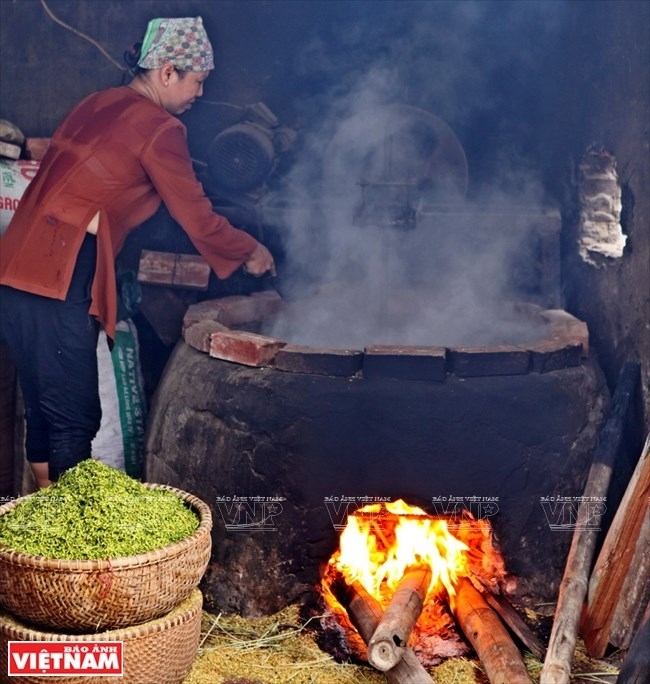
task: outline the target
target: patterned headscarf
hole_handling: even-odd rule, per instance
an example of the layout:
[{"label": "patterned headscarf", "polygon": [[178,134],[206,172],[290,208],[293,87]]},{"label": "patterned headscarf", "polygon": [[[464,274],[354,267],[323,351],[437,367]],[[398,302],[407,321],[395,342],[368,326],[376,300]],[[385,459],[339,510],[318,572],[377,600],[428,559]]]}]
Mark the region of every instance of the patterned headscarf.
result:
[{"label": "patterned headscarf", "polygon": [[178,69],[184,71],[208,71],[214,68],[212,48],[200,16],[186,18],[158,18],[150,21],[142,43],[140,60],[137,65],[145,69],[158,69],[170,62]]}]

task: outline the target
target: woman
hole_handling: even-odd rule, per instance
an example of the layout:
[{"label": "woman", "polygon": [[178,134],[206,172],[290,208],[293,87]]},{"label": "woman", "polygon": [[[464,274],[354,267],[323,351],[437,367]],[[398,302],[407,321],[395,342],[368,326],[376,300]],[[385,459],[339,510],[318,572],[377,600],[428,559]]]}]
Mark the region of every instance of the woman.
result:
[{"label": "woman", "polygon": [[162,201],[218,276],[225,279],[241,266],[256,277],[275,268],[270,252],[247,233],[236,229],[214,211],[193,171],[186,140],[186,129],[175,116],[189,109],[202,94],[204,81],[214,67],[212,49],[200,18],[155,19],[149,23],[142,45],[138,73],[130,84],[90,95],[74,108],[57,129],[35,178],[31,181],[0,244],[0,312],[2,331],[18,372],[25,405],[26,425],[26,454],[38,487],[47,486],[66,470],[90,456],[91,442],[99,428],[101,416],[98,387],[96,350],[99,326],[103,326],[110,341],[114,338],[117,306],[114,260],[129,233],[156,212]]}]

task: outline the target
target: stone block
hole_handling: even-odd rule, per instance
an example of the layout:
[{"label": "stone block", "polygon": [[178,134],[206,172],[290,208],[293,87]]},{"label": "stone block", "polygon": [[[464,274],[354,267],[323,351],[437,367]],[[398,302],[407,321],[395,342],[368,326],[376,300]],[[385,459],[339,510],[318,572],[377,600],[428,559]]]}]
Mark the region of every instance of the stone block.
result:
[{"label": "stone block", "polygon": [[453,374],[459,377],[475,377],[525,374],[529,371],[530,363],[530,352],[517,346],[504,345],[498,346],[478,346],[453,348],[449,350],[450,369]]},{"label": "stone block", "polygon": [[323,348],[295,345],[287,345],[279,350],[275,358],[274,367],[283,371],[299,373],[308,373],[346,377],[354,375],[362,368],[363,353],[359,350],[347,350]]},{"label": "stone block", "polygon": [[216,332],[211,335],[210,356],[220,359],[245,365],[258,367],[268,365],[272,363],[279,349],[285,346],[285,342],[253,333],[238,331],[229,331],[225,332]]},{"label": "stone block", "polygon": [[183,337],[185,342],[196,350],[206,353],[210,353],[211,343],[211,337],[213,333],[229,331],[227,327],[215,321],[206,319],[193,324],[183,329]]},{"label": "stone block", "polygon": [[447,350],[443,347],[423,347],[395,345],[375,345],[366,347],[363,362],[363,375],[368,378],[375,377],[385,377],[410,380],[444,381],[446,371],[446,356]]}]

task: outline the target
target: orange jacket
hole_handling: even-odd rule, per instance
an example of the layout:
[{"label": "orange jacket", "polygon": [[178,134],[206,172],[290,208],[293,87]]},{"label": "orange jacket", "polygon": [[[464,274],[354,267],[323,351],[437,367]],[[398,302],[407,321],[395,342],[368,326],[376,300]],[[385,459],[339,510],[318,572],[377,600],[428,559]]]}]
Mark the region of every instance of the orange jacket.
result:
[{"label": "orange jacket", "polygon": [[98,317],[110,338],[114,337],[117,307],[114,261],[129,233],[156,212],[162,201],[219,277],[226,278],[252,255],[257,243],[253,237],[235,228],[224,218],[215,213],[194,173],[187,146],[185,126],[160,106],[128,87],[116,87],[89,96],[76,106],[57,129],[37,174],[28,186],[6,231],[0,240],[0,283],[29,292],[62,300],[66,297],[78,253],[90,221],[99,211],[97,268],[93,285],[90,313]]}]

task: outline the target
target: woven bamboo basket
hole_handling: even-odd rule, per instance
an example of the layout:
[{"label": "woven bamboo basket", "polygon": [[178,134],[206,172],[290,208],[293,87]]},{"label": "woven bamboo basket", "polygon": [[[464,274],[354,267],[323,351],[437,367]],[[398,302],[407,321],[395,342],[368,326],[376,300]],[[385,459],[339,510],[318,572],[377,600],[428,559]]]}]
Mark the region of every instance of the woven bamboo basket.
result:
[{"label": "woven bamboo basket", "polygon": [[184,601],[167,615],[139,625],[123,629],[90,634],[74,635],[41,631],[34,629],[19,622],[7,614],[0,613],[0,661],[6,674],[8,659],[8,641],[52,641],[78,643],[93,641],[123,641],[123,676],[55,676],[22,676],[18,678],[22,684],[93,684],[99,682],[124,682],[128,684],[180,684],[190,671],[198,649],[201,631],[202,593],[196,588]]},{"label": "woven bamboo basket", "polygon": [[[16,552],[0,547],[0,607],[35,626],[79,632],[93,632],[132,626],[160,617],[179,605],[199,584],[210,558],[212,518],[210,508],[196,496],[168,486],[146,483],[149,489],[166,489],[176,494],[198,514],[200,520],[199,527],[187,538],[161,548],[137,555],[112,559],[74,561],[53,559]],[[18,499],[0,507],[0,515],[4,515],[23,499]]]}]

